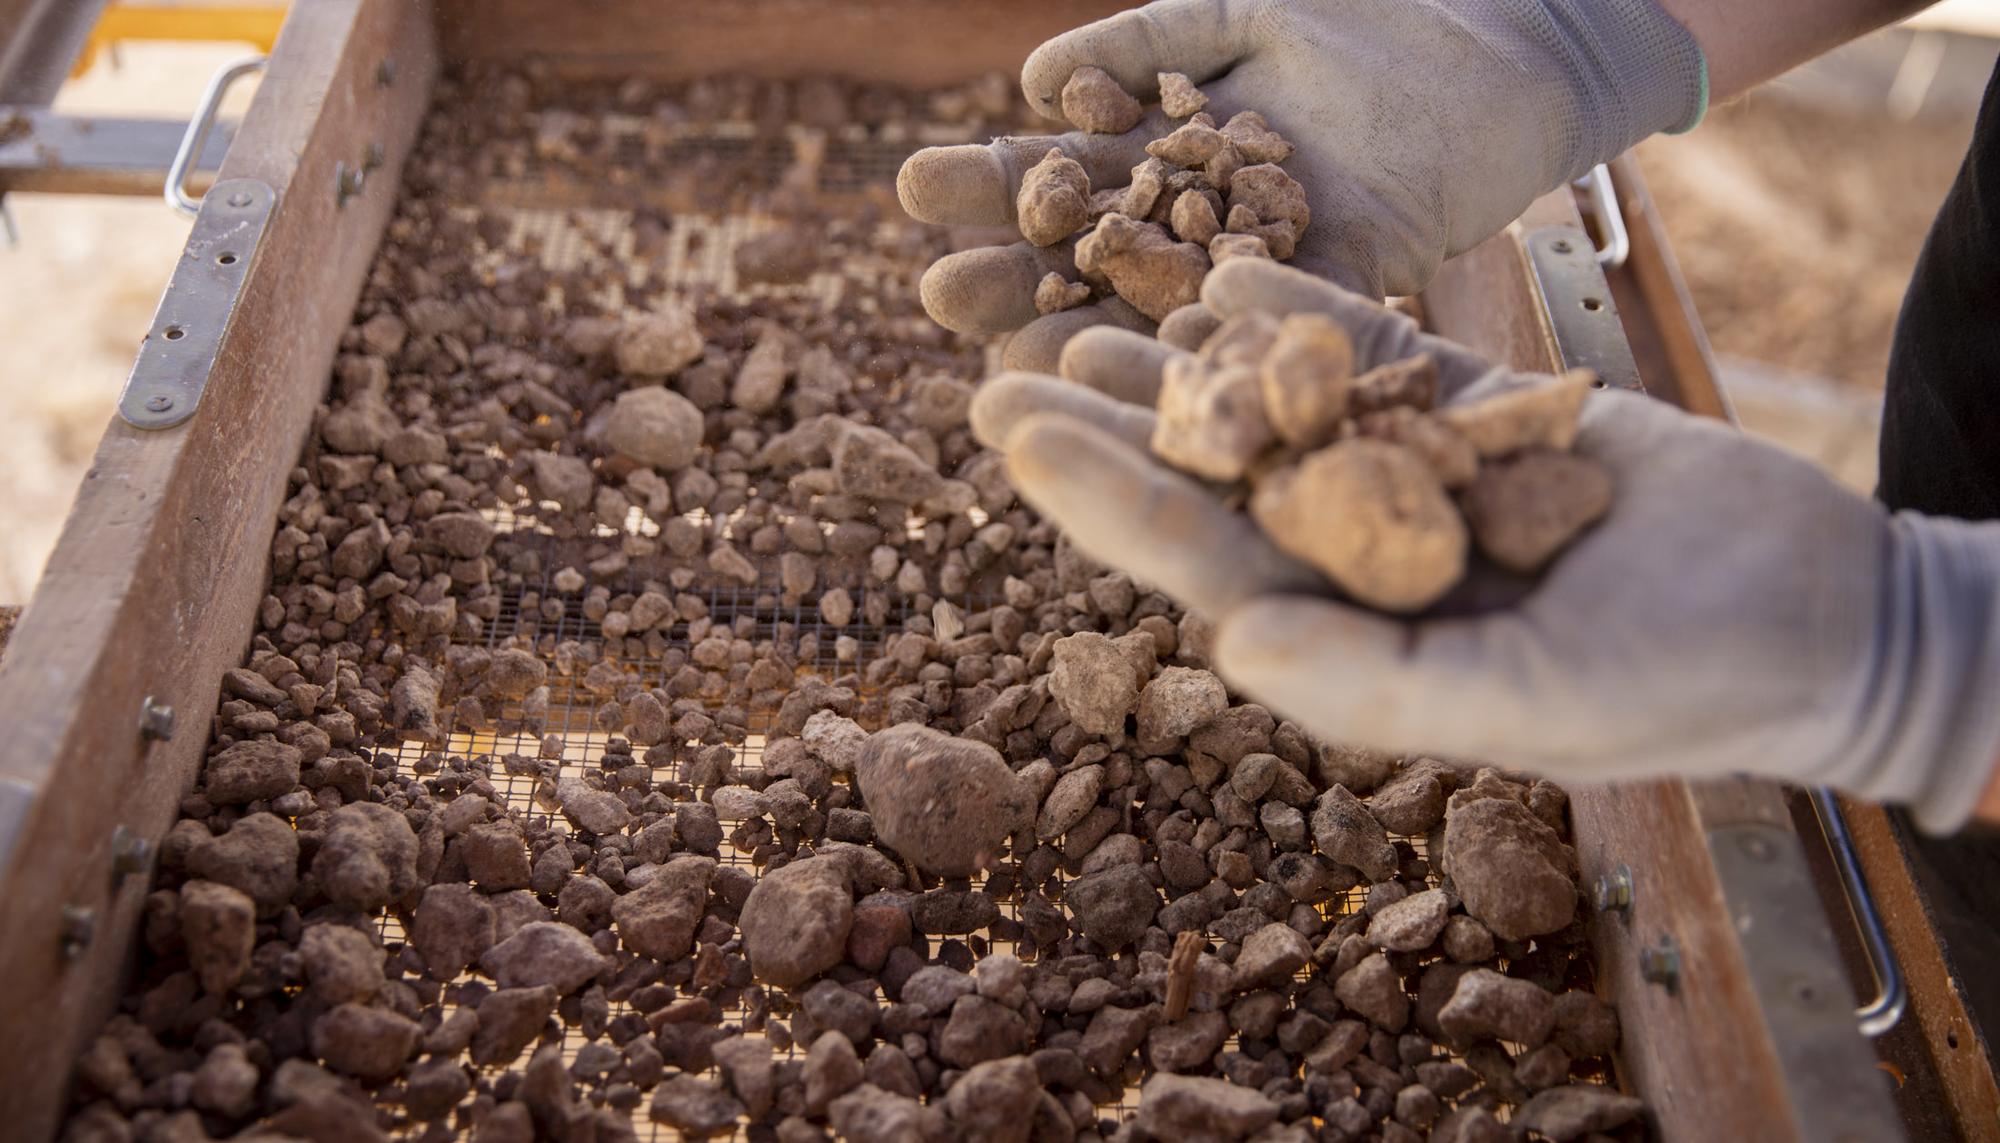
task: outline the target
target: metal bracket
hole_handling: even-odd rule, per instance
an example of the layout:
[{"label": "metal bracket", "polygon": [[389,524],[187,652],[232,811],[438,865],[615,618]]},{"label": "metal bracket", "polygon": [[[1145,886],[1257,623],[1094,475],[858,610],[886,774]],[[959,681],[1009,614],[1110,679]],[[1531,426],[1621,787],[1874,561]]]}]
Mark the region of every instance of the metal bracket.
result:
[{"label": "metal bracket", "polygon": [[1865,1046],[1856,1036],[1849,979],[1813,885],[1812,872],[1796,834],[1777,825],[1749,823],[1709,829],[1708,845],[1750,981],[1801,1118],[1801,1138],[1833,1140],[1902,1139],[1887,1090],[1866,1090],[1849,1082],[1830,1082],[1830,1077],[1852,1075],[1842,1067],[1826,1066],[1829,1059],[1850,1057]]},{"label": "metal bracket", "polygon": [[272,187],[252,178],[220,181],[208,192],[140,350],[119,403],[119,416],[138,429],[159,430],[180,424],[194,415],[239,303],[241,290],[254,264],[276,197]]},{"label": "metal bracket", "polygon": [[1589,236],[1575,226],[1548,226],[1531,231],[1523,238],[1531,267],[1547,313],[1557,348],[1566,368],[1591,368],[1604,386],[1644,393],[1637,366],[1608,284]]}]

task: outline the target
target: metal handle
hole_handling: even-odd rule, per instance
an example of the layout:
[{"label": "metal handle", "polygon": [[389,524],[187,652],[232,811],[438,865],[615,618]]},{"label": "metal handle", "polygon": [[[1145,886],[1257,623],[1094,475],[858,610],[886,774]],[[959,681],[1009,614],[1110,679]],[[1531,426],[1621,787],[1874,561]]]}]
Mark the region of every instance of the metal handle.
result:
[{"label": "metal handle", "polygon": [[1607,270],[1623,266],[1630,254],[1630,236],[1618,202],[1612,177],[1607,165],[1599,164],[1572,185],[1587,193],[1591,211],[1596,218],[1604,236],[1604,245],[1596,250],[1596,261]]},{"label": "metal handle", "polygon": [[185,181],[212,127],[221,102],[228,89],[242,76],[263,70],[268,57],[255,56],[239,60],[220,69],[209,81],[167,172],[164,194],[167,204],[184,215],[192,218],[198,213],[201,200],[189,197],[185,190]]},{"label": "metal handle", "polygon": [[1870,891],[1862,875],[1851,837],[1834,792],[1822,786],[1811,789],[1811,798],[1839,870],[1845,894],[1860,929],[1878,989],[1878,996],[1855,1010],[1862,1035],[1874,1038],[1890,1031],[1899,1021],[1907,1006],[1907,989]]}]

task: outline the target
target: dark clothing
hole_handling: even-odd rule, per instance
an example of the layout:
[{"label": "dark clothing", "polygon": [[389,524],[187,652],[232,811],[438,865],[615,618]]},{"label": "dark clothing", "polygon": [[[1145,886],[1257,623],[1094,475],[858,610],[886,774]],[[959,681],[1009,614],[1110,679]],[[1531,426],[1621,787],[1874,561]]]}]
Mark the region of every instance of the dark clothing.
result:
[{"label": "dark clothing", "polygon": [[[1967,519],[2000,518],[2000,67],[1987,87],[1967,158],[1927,238],[1898,319],[1886,386],[1877,496],[1892,508]],[[1897,812],[1899,834],[1926,916],[1940,937],[1943,955],[1991,1064],[2000,1045],[2000,953],[2000,832],[1979,825],[1951,838],[1925,837]]]},{"label": "dark clothing", "polygon": [[1907,292],[1896,329],[1888,373],[1880,447],[1879,497],[1890,507],[1966,519],[2000,518],[2000,67],[1987,87],[1967,158],[1930,231]]}]

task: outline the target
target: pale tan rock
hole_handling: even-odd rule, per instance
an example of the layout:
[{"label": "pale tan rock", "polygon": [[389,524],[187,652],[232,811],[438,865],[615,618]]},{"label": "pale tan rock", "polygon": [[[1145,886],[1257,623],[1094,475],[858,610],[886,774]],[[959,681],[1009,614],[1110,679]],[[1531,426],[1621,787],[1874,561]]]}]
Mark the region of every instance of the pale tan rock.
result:
[{"label": "pale tan rock", "polygon": [[1403,406],[1425,411],[1434,407],[1437,390],[1437,372],[1435,359],[1427,352],[1379,366],[1356,378],[1351,395],[1350,410],[1356,417],[1384,409]]},{"label": "pale tan rock", "polygon": [[1216,204],[1219,200],[1211,190],[1201,193],[1184,193],[1176,199],[1170,215],[1170,227],[1178,239],[1205,247],[1222,229],[1217,215]]},{"label": "pale tan rock", "polygon": [[668,472],[684,468],[695,459],[704,433],[703,417],[699,408],[678,393],[656,385],[630,389],[618,395],[605,430],[605,440],[613,449],[643,463]]},{"label": "pale tan rock", "polygon": [[1504,568],[1524,574],[1538,570],[1610,509],[1614,482],[1606,468],[1595,459],[1564,452],[1537,449],[1481,466],[1464,499],[1465,512],[1481,551]]},{"label": "pale tan rock", "polygon": [[1245,165],[1245,160],[1233,141],[1226,140],[1203,165],[1201,172],[1203,178],[1220,193],[1227,194],[1232,187],[1234,177]]},{"label": "pale tan rock", "polygon": [[1331,443],[1345,414],[1353,378],[1354,353],[1351,339],[1340,324],[1324,314],[1299,313],[1288,316],[1279,324],[1270,350],[1262,358],[1259,375],[1266,416],[1276,434],[1288,444],[1311,448]]},{"label": "pale tan rock", "polygon": [[1272,258],[1271,251],[1263,239],[1255,235],[1224,233],[1216,236],[1209,242],[1208,251],[1212,263],[1219,264],[1236,257]]},{"label": "pale tan rock", "polygon": [[1132,169],[1119,212],[1134,220],[1146,220],[1151,215],[1165,190],[1168,177],[1174,172],[1166,162],[1157,158],[1149,158]]},{"label": "pale tan rock", "polygon": [[1216,481],[1240,479],[1260,453],[1273,442],[1273,434],[1264,412],[1255,368],[1245,365],[1211,369],[1196,358],[1175,358],[1168,361],[1157,406],[1157,418],[1151,442],[1154,453],[1178,468]]},{"label": "pale tan rock", "polygon": [[1274,164],[1283,162],[1293,154],[1294,146],[1271,128],[1263,115],[1254,111],[1243,111],[1234,116],[1219,129],[1239,150],[1246,162],[1253,164]]},{"label": "pale tan rock", "polygon": [[1091,192],[1088,178],[1081,164],[1065,156],[1060,149],[1051,148],[1041,161],[1024,173],[1016,204],[1018,226],[1024,239],[1037,246],[1050,246],[1083,228],[1088,220]]},{"label": "pale tan rock", "polygon": [[1465,523],[1429,466],[1415,451],[1387,442],[1358,438],[1342,441],[1305,458],[1298,466],[1272,474],[1260,483],[1250,502],[1252,515],[1279,547],[1317,568],[1358,601],[1391,612],[1415,612],[1436,601],[1463,576],[1469,542]]},{"label": "pale tan rock", "polygon": [[1145,149],[1148,154],[1181,167],[1193,167],[1205,164],[1230,143],[1228,138],[1220,131],[1199,122],[1190,122],[1181,126],[1168,135],[1147,144]]},{"label": "pale tan rock", "polygon": [[1397,406],[1360,417],[1355,423],[1359,435],[1401,444],[1422,456],[1446,488],[1456,491],[1472,483],[1479,470],[1479,456],[1466,437],[1436,416],[1407,406]]},{"label": "pale tan rock", "polygon": [[1034,298],[1037,312],[1044,315],[1063,311],[1085,303],[1089,299],[1091,290],[1088,284],[1083,282],[1068,282],[1059,272],[1051,271],[1038,283]]},{"label": "pale tan rock", "polygon": [[1443,407],[1438,414],[1469,439],[1482,458],[1502,457],[1533,446],[1566,451],[1575,441],[1581,407],[1595,380],[1595,373],[1579,368],[1472,403]]},{"label": "pale tan rock", "polygon": [[1203,342],[1198,355],[1203,362],[1213,367],[1234,366],[1260,366],[1276,342],[1280,326],[1279,319],[1263,310],[1246,310],[1223,321]]},{"label": "pale tan rock", "polygon": [[1233,210],[1239,204],[1254,212],[1260,223],[1286,222],[1291,224],[1294,236],[1302,235],[1310,222],[1310,211],[1303,187],[1280,167],[1268,163],[1242,167],[1229,182],[1228,203]]},{"label": "pale tan rock", "polygon": [[1261,220],[1254,210],[1239,203],[1228,210],[1225,231],[1232,234],[1250,235],[1263,239],[1273,258],[1288,261],[1296,250],[1296,231],[1291,223],[1282,220],[1268,223]]},{"label": "pale tan rock", "polygon": [[1163,113],[1173,119],[1185,118],[1201,111],[1208,103],[1208,97],[1198,89],[1186,75],[1178,72],[1157,72],[1160,92],[1160,103]]},{"label": "pale tan rock", "polygon": [[1064,116],[1079,129],[1089,133],[1118,134],[1132,129],[1142,116],[1143,110],[1138,100],[1122,89],[1107,73],[1093,66],[1083,66],[1074,71],[1063,89],[1060,99]]},{"label": "pale tan rock", "polygon": [[1195,244],[1175,241],[1163,227],[1114,213],[1101,219],[1096,229],[1077,244],[1077,265],[1084,272],[1102,272],[1122,299],[1156,321],[1180,307],[1198,300],[1200,285],[1210,266],[1209,255]]},{"label": "pale tan rock", "polygon": [[697,326],[693,310],[685,304],[676,304],[658,312],[628,316],[617,337],[615,356],[619,369],[625,373],[649,377],[668,376],[700,358],[704,350],[704,341]]}]

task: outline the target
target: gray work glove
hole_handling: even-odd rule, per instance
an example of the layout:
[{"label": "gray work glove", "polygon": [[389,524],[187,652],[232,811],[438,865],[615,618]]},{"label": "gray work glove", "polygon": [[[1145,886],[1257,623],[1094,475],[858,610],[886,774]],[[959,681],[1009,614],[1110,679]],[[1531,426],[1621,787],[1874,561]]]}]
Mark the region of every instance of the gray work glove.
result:
[{"label": "gray work glove", "polygon": [[[1576,450],[1608,465],[1617,484],[1610,514],[1532,582],[1483,568],[1428,615],[1398,620],[1339,601],[1327,583],[1285,556],[1205,486],[1152,460],[1145,450],[1152,414],[1141,406],[1171,350],[1123,331],[1089,330],[1063,353],[1065,379],[1013,373],[989,381],[973,403],[973,430],[1004,453],[1021,497],[1059,524],[1085,553],[1159,587],[1216,622],[1212,663],[1229,683],[1328,740],[1491,761],[1570,781],[1752,773],[1910,805],[1928,830],[1953,830],[1972,812],[2000,756],[2000,526],[1885,512],[1787,453],[1641,396],[1603,391],[1587,400]],[[1410,320],[1282,265],[1237,259],[1210,274],[1201,298],[1223,317],[1249,309],[1327,312],[1351,331],[1359,370],[1426,351],[1436,356],[1447,400],[1520,382],[1460,347],[1420,332]],[[1492,588],[1513,588],[1512,602],[1494,607]]]},{"label": "gray work glove", "polygon": [[[1023,69],[1023,90],[1036,111],[1059,119],[1059,93],[1076,67],[1096,65],[1145,102],[1157,99],[1157,73],[1181,71],[1202,87],[1218,122],[1242,110],[1258,111],[1298,149],[1284,165],[1307,191],[1312,221],[1299,242],[1294,264],[1371,296],[1415,294],[1443,262],[1501,229],[1537,197],[1658,131],[1687,129],[1706,109],[1706,70],[1694,38],[1650,0],[1160,0],[1058,36],[1035,51]],[[1094,188],[1125,185],[1145,145],[1175,126],[1155,109],[1127,135],[1071,134],[929,149],[912,156],[898,178],[904,208],[919,220],[956,225],[1011,226],[1021,175],[1056,145],[1085,167]],[[1013,361],[1048,367],[1066,336],[1093,323],[1140,326],[1144,319],[1119,302],[1037,318],[1032,298],[1036,282],[1052,268],[1075,279],[1067,242],[1044,250],[1022,243],[963,252],[943,259],[925,277],[922,296],[934,319],[953,330],[995,334],[1028,326],[1008,352]]]}]

